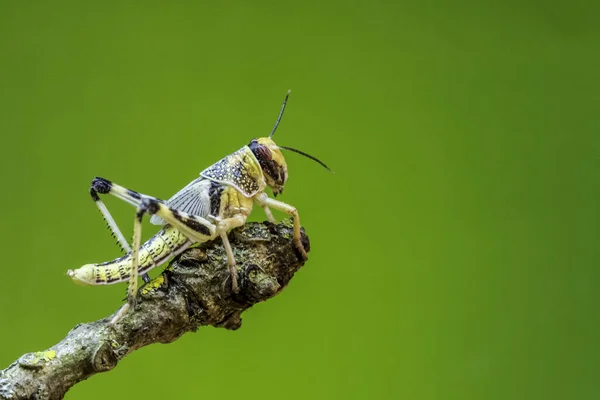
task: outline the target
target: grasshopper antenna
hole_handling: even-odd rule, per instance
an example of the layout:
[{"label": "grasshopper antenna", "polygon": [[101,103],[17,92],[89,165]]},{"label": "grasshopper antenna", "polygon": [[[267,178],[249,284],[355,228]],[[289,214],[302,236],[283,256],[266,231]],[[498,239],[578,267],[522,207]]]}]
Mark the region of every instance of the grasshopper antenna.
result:
[{"label": "grasshopper antenna", "polygon": [[279,124],[284,112],[289,95],[291,91],[289,89],[284,99],[283,104],[275,124],[273,129],[270,135],[269,134],[269,138],[273,136]]},{"label": "grasshopper antenna", "polygon": [[292,148],[284,146],[278,145],[279,148],[291,151],[306,157],[320,164],[321,165],[326,169],[332,173],[334,173],[334,171],[332,170],[325,164],[321,161],[315,157],[308,154],[302,151]]}]

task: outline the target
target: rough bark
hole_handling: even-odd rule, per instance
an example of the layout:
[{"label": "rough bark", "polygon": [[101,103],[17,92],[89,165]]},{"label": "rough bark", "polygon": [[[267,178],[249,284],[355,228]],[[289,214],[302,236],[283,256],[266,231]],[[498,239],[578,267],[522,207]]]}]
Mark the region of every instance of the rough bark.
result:
[{"label": "rough bark", "polygon": [[[140,289],[138,305],[115,325],[110,327],[109,322],[114,314],[98,321],[79,324],[72,329],[62,341],[44,351],[25,354],[0,373],[0,399],[61,399],[73,385],[95,374],[113,369],[121,359],[138,348],[154,343],[170,343],[188,331],[196,331],[199,326],[209,325],[235,330],[241,326],[241,315],[244,310],[279,293],[288,283],[295,273],[304,263],[292,242],[292,226],[289,220],[278,224],[264,223],[250,223],[230,233],[230,238],[238,266],[240,285],[240,292],[236,295],[232,293],[225,252],[219,240],[208,243],[189,249],[171,262],[164,272],[151,282]],[[308,237],[303,233],[302,239],[307,252],[309,248]]]}]

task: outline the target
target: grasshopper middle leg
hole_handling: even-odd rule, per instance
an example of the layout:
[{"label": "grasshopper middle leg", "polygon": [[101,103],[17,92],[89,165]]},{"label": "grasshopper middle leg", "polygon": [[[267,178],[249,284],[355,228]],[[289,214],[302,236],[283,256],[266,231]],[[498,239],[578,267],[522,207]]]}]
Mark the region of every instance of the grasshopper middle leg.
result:
[{"label": "grasshopper middle leg", "polygon": [[236,227],[244,226],[247,218],[244,214],[237,214],[230,218],[222,219],[218,220],[216,230],[222,240],[227,256],[230,275],[232,279],[232,291],[237,294],[239,292],[237,268],[235,258],[233,254],[232,248],[227,235],[228,231]]}]

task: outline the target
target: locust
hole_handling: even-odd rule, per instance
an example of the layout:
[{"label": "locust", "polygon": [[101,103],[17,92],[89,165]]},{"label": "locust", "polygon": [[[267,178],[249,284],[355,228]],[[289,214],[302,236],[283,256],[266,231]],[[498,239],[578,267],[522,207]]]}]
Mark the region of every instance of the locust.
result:
[{"label": "locust", "polygon": [[[288,176],[288,168],[281,150],[294,152],[315,161],[330,171],[329,167],[315,157],[294,148],[278,145],[272,140],[284,113],[290,92],[285,97],[275,124],[269,136],[252,139],[249,144],[230,154],[203,170],[200,175],[166,201],[128,189],[98,176],[91,181],[90,194],[113,235],[126,253],[124,256],[105,262],[86,265],[66,273],[75,283],[85,285],[105,285],[128,281],[127,302],[112,321],[117,323],[129,309],[135,307],[139,276],[148,282],[148,271],[163,264],[192,245],[220,238],[227,254],[227,263],[233,293],[239,293],[237,265],[227,233],[234,228],[243,226],[250,215],[255,204],[262,207],[269,221],[276,222],[271,209],[289,214],[293,220],[293,242],[303,259],[308,259],[301,241],[300,221],[298,212],[295,207],[268,196],[265,191],[268,186],[275,197],[283,192]],[[136,207],[131,247],[99,196],[110,194]],[[141,244],[142,222],[144,215],[151,215],[151,224],[162,225],[162,229],[145,242]]]}]

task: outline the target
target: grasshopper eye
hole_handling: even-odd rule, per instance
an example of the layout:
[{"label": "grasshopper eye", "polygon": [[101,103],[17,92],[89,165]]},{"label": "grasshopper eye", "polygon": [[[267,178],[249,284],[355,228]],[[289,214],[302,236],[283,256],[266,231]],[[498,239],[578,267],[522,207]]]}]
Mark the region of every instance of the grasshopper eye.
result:
[{"label": "grasshopper eye", "polygon": [[261,161],[262,160],[272,160],[272,154],[270,149],[265,145],[261,144],[255,139],[253,140],[252,140],[249,146],[252,151],[260,163]]}]

